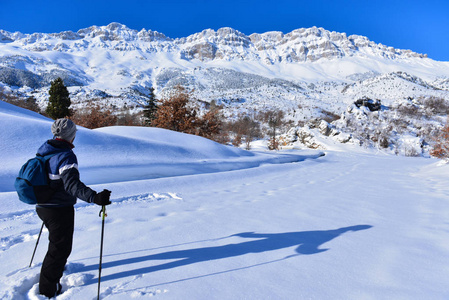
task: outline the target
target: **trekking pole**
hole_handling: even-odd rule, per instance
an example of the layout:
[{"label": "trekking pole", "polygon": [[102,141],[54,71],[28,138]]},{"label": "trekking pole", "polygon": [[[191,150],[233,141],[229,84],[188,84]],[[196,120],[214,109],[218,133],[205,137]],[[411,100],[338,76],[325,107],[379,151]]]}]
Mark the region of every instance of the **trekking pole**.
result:
[{"label": "trekking pole", "polygon": [[37,247],[41,236],[42,230],[43,232],[44,223],[43,221],[38,237],[33,253],[30,263],[29,267],[31,267],[35,254]]},{"label": "trekking pole", "polygon": [[101,299],[100,298],[100,289],[101,275],[102,263],[103,245],[104,231],[105,217],[107,216],[106,211],[106,206],[103,205],[101,210],[100,213],[101,218],[102,216],[102,221],[101,240],[100,252],[99,271],[98,285],[97,300]]}]

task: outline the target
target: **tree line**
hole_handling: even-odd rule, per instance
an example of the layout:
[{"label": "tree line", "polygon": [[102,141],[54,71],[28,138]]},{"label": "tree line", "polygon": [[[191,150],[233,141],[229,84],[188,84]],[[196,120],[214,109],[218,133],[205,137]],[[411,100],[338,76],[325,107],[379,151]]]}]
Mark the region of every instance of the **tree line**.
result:
[{"label": "tree line", "polygon": [[[158,100],[155,95],[154,88],[150,87],[147,94],[146,101],[141,106],[141,110],[137,113],[131,113],[127,111],[120,113],[104,107],[97,101],[89,101],[81,108],[75,110],[70,108],[71,102],[69,93],[62,79],[58,78],[50,83],[48,107],[41,112],[34,96],[23,99],[6,94],[0,91],[0,99],[7,102],[35,111],[54,119],[66,117],[71,118],[76,124],[90,129],[108,126],[120,125],[131,126],[151,126],[201,136],[225,144],[232,144],[237,147],[243,145],[249,150],[253,141],[268,136],[268,149],[273,150],[279,149],[281,143],[279,136],[288,124],[285,120],[284,112],[279,110],[268,110],[261,112],[236,116],[231,120],[223,117],[221,106],[216,105],[214,101],[209,104],[207,109],[199,109],[190,91],[178,86],[165,98]],[[449,120],[444,127],[433,137],[431,155],[443,159],[449,159]],[[441,101],[435,104],[436,100],[428,105],[432,109],[436,107],[441,110]]]},{"label": "tree line", "polygon": [[40,111],[35,99],[30,97],[24,101],[3,95],[3,99],[14,104],[40,113],[53,119],[64,118],[70,118],[78,125],[92,129],[102,127],[118,125],[133,126],[151,126],[201,136],[223,144],[232,144],[236,146],[244,145],[246,149],[250,150],[252,141],[262,138],[266,135],[270,137],[268,147],[272,150],[279,149],[279,143],[278,139],[280,128],[286,124],[283,112],[278,110],[268,110],[252,116],[246,115],[241,115],[231,120],[226,120],[222,113],[222,107],[215,104],[215,101],[208,105],[208,109],[202,110],[198,108],[197,102],[193,101],[192,92],[180,86],[174,88],[170,94],[159,101],[155,96],[154,87],[149,87],[145,102],[141,106],[141,110],[137,113],[124,112],[120,113],[104,107],[94,100],[88,101],[82,108],[72,109],[69,91],[60,77],[51,82],[48,103],[45,111]]}]

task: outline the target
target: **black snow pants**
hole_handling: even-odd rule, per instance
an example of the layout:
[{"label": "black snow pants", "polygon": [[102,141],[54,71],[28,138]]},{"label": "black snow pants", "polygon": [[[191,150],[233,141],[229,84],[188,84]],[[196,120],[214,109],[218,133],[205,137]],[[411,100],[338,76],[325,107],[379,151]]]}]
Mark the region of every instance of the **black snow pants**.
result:
[{"label": "black snow pants", "polygon": [[48,297],[53,297],[57,291],[60,278],[62,277],[65,265],[72,249],[72,245],[74,228],[74,209],[72,205],[67,207],[57,207],[53,208],[41,207],[36,208],[37,214],[44,223],[49,232],[49,243],[48,250],[44,259],[41,269],[39,284],[39,293]]}]

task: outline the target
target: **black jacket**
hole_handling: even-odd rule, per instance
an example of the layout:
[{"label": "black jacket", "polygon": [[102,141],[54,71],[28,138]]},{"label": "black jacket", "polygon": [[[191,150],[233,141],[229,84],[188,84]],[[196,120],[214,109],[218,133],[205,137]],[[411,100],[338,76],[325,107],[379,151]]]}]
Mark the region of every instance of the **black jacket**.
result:
[{"label": "black jacket", "polygon": [[39,206],[44,207],[53,207],[70,206],[75,204],[77,199],[78,198],[87,202],[93,202],[96,192],[91,189],[81,182],[78,168],[78,164],[76,156],[72,150],[74,146],[70,143],[63,140],[53,139],[55,140],[49,140],[40,147],[37,154],[44,156],[54,154],[56,154],[47,161],[47,168],[49,173],[50,185],[51,189],[54,190],[54,194],[47,203],[40,203]]}]

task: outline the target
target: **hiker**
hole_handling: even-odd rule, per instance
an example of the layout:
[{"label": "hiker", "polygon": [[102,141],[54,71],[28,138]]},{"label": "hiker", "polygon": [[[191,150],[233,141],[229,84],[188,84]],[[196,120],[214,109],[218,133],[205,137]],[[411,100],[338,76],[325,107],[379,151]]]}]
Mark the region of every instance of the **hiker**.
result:
[{"label": "hiker", "polygon": [[49,173],[50,186],[53,191],[51,198],[45,203],[40,203],[36,205],[36,210],[38,215],[45,225],[49,232],[49,246],[41,268],[39,283],[39,293],[50,298],[60,294],[62,287],[59,281],[62,276],[67,259],[71,252],[74,227],[74,205],[78,198],[87,202],[96,204],[101,206],[110,204],[110,196],[111,192],[107,190],[98,193],[93,190],[80,181],[80,176],[78,170],[77,158],[72,150],[74,147],[73,143],[76,135],[76,125],[69,119],[62,118],[57,120],[53,123],[51,128],[54,138],[45,142],[39,149],[37,154],[44,156],[51,154],[56,154],[48,160],[46,167]]}]

